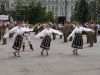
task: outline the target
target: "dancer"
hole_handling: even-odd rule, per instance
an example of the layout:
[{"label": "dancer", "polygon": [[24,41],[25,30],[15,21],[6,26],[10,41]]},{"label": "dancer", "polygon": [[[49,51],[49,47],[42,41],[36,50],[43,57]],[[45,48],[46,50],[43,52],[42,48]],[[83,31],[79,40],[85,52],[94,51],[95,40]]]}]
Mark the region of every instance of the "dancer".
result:
[{"label": "dancer", "polygon": [[71,36],[75,35],[72,43],[72,47],[74,48],[73,53],[77,55],[78,55],[77,49],[78,50],[79,49],[83,49],[83,42],[82,31],[89,32],[95,32],[91,29],[82,27],[79,22],[76,24],[76,27],[68,37],[67,40],[69,40]]},{"label": "dancer", "polygon": [[39,37],[43,37],[43,38],[42,42],[40,46],[43,50],[41,52],[42,56],[44,51],[45,49],[47,56],[48,54],[48,50],[50,50],[51,39],[52,33],[59,34],[57,35],[62,35],[62,33],[57,30],[52,29],[51,27],[51,23],[47,23],[46,26],[46,28],[36,35],[34,37],[38,38]]},{"label": "dancer", "polygon": [[[30,37],[30,32],[26,32],[28,33],[24,33],[23,36],[23,52],[25,49],[25,44],[27,41],[31,50],[35,50],[34,49],[31,42]],[[30,30],[28,24],[28,22],[24,23],[26,22],[23,21],[22,25],[24,29],[25,30],[29,31]]]},{"label": "dancer", "polygon": [[9,29],[9,33],[8,31],[4,36],[4,38],[7,38],[8,37],[10,33],[15,33],[16,35],[14,43],[12,47],[15,51],[13,52],[14,56],[16,56],[20,57],[20,51],[22,44],[23,39],[23,35],[25,32],[29,32],[27,31],[26,31],[23,29],[22,22],[18,22],[18,26],[15,27],[10,30]]}]

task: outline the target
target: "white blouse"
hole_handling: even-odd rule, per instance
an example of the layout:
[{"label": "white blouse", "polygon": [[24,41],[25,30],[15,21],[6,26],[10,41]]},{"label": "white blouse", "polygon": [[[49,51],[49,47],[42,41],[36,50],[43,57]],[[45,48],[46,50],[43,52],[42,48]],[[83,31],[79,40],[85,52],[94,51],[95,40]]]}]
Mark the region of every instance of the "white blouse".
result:
[{"label": "white blouse", "polygon": [[4,36],[4,38],[7,38],[8,37],[10,33],[15,33],[17,35],[23,35],[23,34],[25,31],[26,30],[22,27],[18,28],[20,27],[17,26],[13,28],[7,32]]},{"label": "white blouse", "polygon": [[13,28],[9,31],[9,33],[13,33],[21,35],[24,33],[24,29],[21,27],[20,28],[17,26]]},{"label": "white blouse", "polygon": [[47,35],[52,36],[52,33],[59,34],[57,35],[62,35],[62,33],[60,31],[52,29],[52,28],[47,29],[47,28],[41,31],[41,32],[34,36],[34,37],[38,38],[39,37],[45,37]]},{"label": "white blouse", "polygon": [[67,39],[68,39],[74,35],[76,33],[81,33],[82,35],[82,31],[89,32],[90,31],[95,32],[93,30],[88,28],[82,27],[76,27],[68,37]]},{"label": "white blouse", "polygon": [[[29,27],[22,27],[22,30],[25,32],[29,32],[30,31]],[[29,33],[24,33],[27,34]]]}]

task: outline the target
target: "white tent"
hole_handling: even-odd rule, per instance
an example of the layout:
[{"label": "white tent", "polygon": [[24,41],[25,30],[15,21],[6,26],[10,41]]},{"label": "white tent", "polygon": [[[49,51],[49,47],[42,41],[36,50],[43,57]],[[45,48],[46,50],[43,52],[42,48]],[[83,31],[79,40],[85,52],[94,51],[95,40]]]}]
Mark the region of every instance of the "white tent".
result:
[{"label": "white tent", "polygon": [[7,15],[0,15],[0,20],[9,20],[9,16]]}]

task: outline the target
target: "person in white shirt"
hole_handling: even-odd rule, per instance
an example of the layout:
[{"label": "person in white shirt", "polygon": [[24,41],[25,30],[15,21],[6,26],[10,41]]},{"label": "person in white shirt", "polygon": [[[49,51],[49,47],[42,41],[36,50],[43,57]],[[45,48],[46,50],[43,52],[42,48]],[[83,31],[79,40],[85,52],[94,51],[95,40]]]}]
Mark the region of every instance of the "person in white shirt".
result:
[{"label": "person in white shirt", "polygon": [[94,32],[92,29],[82,27],[82,25],[81,27],[79,22],[78,21],[74,30],[72,32],[68,37],[67,40],[70,40],[68,39],[74,35],[74,38],[72,44],[73,49],[74,47],[73,53],[77,55],[78,55],[77,49],[83,49],[83,42],[82,31],[89,32],[91,31]]},{"label": "person in white shirt", "polygon": [[[31,42],[30,36],[30,32],[26,32],[28,33],[24,33],[23,36],[23,43],[22,48],[23,46],[23,52],[25,49],[25,44],[27,41],[29,45],[31,50],[34,50]],[[23,22],[23,29],[29,31],[30,30],[28,24],[28,23]]]},{"label": "person in white shirt", "polygon": [[62,33],[57,30],[55,30],[50,27],[51,25],[51,23],[47,23],[46,26],[46,28],[36,35],[34,37],[38,38],[39,37],[43,37],[43,38],[42,42],[40,46],[43,50],[41,52],[42,56],[45,49],[46,51],[47,56],[48,54],[48,50],[50,50],[51,39],[52,33],[59,34],[57,35],[62,35]]},{"label": "person in white shirt", "polygon": [[13,52],[14,56],[16,56],[20,57],[20,51],[22,44],[23,39],[23,35],[25,32],[29,32],[27,31],[25,31],[22,26],[20,21],[18,24],[19,25],[15,27],[8,31],[4,36],[4,38],[7,38],[8,37],[10,33],[15,33],[16,35],[14,43],[12,47],[15,51]]}]

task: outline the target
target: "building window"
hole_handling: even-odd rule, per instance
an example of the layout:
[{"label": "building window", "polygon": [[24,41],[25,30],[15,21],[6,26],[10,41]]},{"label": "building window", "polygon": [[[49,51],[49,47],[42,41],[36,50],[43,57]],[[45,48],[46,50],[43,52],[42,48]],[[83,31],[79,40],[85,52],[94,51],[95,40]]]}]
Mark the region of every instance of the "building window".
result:
[{"label": "building window", "polygon": [[51,9],[51,7],[49,5],[48,8],[49,12]]},{"label": "building window", "polygon": [[52,0],[55,1],[57,0]]},{"label": "building window", "polygon": [[54,6],[52,6],[52,10],[54,13]]},{"label": "building window", "polygon": [[55,12],[58,12],[58,6],[55,6]]},{"label": "building window", "polygon": [[5,2],[2,2],[1,6],[1,10],[5,10]]},{"label": "building window", "polygon": [[12,3],[11,6],[12,7],[15,5]]},{"label": "building window", "polygon": [[64,12],[64,8],[65,7],[61,6],[61,11]]}]

